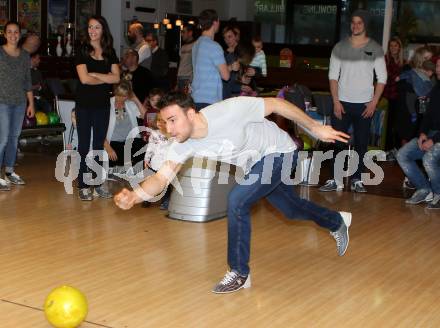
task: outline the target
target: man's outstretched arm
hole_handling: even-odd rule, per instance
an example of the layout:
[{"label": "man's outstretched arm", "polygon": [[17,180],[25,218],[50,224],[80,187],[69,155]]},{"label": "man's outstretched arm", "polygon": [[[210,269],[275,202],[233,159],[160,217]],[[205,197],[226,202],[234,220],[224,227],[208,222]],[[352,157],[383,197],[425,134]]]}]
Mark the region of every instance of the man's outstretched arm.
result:
[{"label": "man's outstretched arm", "polygon": [[147,201],[160,194],[168,185],[172,181],[179,171],[182,165],[171,161],[167,161],[157,173],[147,178],[141,183],[139,187],[131,191],[125,188],[120,191],[119,193],[114,196],[114,201],[116,205],[122,209],[126,210],[143,201]]},{"label": "man's outstretched arm", "polygon": [[331,126],[326,125],[322,125],[310,117],[295,105],[283,99],[277,98],[265,98],[265,116],[275,113],[298,124],[307,129],[316,137],[325,142],[334,142],[336,141],[347,142],[350,136],[342,132],[334,130]]}]

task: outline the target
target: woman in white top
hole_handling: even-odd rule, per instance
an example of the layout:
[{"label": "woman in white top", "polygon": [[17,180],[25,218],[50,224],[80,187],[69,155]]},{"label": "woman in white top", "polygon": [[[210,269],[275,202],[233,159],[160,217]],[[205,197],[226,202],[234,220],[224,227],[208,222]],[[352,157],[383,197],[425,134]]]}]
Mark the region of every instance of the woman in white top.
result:
[{"label": "woman in white top", "polygon": [[[141,156],[134,158],[133,154],[140,150],[144,145],[139,133],[137,118],[143,118],[145,113],[145,108],[135,95],[132,89],[131,82],[124,81],[114,87],[114,96],[109,100],[111,105],[109,122],[104,148],[108,154],[110,161],[110,167],[120,166],[129,167],[139,162],[143,162],[143,157]],[[130,163],[124,163],[124,147],[127,141],[131,142],[128,137],[132,138]],[[119,171],[117,168],[111,171]],[[130,131],[135,130],[136,134]]]}]

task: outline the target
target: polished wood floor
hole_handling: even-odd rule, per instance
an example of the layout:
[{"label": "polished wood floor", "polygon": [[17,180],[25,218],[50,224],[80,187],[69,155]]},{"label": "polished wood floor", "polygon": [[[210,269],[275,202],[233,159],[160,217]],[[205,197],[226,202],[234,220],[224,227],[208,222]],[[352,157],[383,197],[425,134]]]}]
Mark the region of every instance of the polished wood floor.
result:
[{"label": "polished wood floor", "polygon": [[117,209],[110,200],[97,200],[86,204],[64,192],[63,185],[54,179],[55,154],[45,152],[28,152],[21,160],[17,170],[29,184],[0,194],[0,327],[5,328],[50,328],[41,309],[45,298],[52,288],[65,284],[72,285],[83,291],[89,300],[89,315],[82,327],[142,328],[151,327],[440,327],[440,275],[440,212],[429,212],[422,206],[405,206],[401,198],[347,193],[318,193],[315,188],[300,188],[302,195],[331,208],[353,211],[350,246],[344,257],[337,257],[334,241],[326,231],[309,222],[286,220],[264,200],[253,209],[252,272],[252,288],[228,295],[214,295],[209,290],[223,275],[226,269],[226,219],[200,224],[167,219],[157,206],[146,208],[137,207],[126,212]]}]

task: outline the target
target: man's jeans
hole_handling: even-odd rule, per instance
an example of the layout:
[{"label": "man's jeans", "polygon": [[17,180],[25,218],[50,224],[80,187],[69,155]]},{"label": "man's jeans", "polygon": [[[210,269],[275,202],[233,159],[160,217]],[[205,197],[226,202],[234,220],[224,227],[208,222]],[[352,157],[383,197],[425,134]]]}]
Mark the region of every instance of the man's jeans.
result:
[{"label": "man's jeans", "polygon": [[[347,133],[351,125],[353,126],[354,148],[359,156],[359,164],[357,170],[352,176],[352,180],[361,180],[361,175],[364,171],[365,167],[363,159],[368,149],[368,145],[370,134],[370,130],[372,118],[365,118],[361,116],[366,107],[366,104],[360,103],[355,103],[341,102],[346,114],[342,114],[342,119],[337,119],[333,112],[332,115],[331,121],[333,129]],[[344,143],[337,141],[335,144],[335,150],[334,155],[331,161],[331,172],[334,172],[334,166],[335,160],[339,152],[343,151],[348,146]]]},{"label": "man's jeans", "polygon": [[[412,183],[413,183],[417,190],[422,189],[432,190],[436,194],[440,194],[440,143],[436,143],[426,152],[419,148],[417,142],[418,138],[415,138],[406,144],[398,151],[397,158],[398,162],[404,173]],[[417,164],[416,160],[422,160],[424,168],[429,178],[429,181]],[[429,138],[431,136],[436,132],[427,134]]]},{"label": "man's jeans", "polygon": [[[250,211],[252,206],[264,197],[276,208],[280,211],[289,219],[313,220],[319,225],[331,231],[337,231],[343,221],[339,213],[319,206],[307,200],[300,198],[295,192],[293,184],[289,185],[284,184],[290,177],[291,171],[290,167],[296,167],[297,157],[297,151],[285,154],[272,154],[264,157],[252,167],[251,171],[243,179],[249,181],[258,176],[254,183],[247,185],[242,183],[235,186],[230,193],[228,199],[228,263],[231,269],[242,275],[247,275],[249,271],[250,243],[251,232]],[[292,165],[288,166],[289,160]]]},{"label": "man's jeans", "polygon": [[0,104],[0,169],[3,164],[8,172],[12,172],[15,164],[17,151],[18,139],[21,132],[25,113],[25,105],[12,105]]}]

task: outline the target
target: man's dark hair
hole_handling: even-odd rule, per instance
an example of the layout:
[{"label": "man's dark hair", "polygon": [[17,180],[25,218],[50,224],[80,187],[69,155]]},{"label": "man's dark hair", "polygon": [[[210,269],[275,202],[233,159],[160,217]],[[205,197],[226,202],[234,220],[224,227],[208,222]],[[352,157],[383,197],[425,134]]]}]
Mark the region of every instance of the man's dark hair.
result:
[{"label": "man's dark hair", "polygon": [[199,24],[202,31],[205,31],[210,29],[214,22],[220,20],[216,11],[212,9],[205,9],[207,10],[202,11],[199,16]]},{"label": "man's dark hair", "polygon": [[184,30],[185,28],[187,31],[191,31],[194,35],[195,30],[195,26],[192,24],[188,24],[184,26]]},{"label": "man's dark hair", "polygon": [[159,39],[157,34],[153,32],[149,31],[151,32],[146,33],[146,35],[145,39],[146,39],[150,36],[152,40],[154,40],[158,45],[159,43]]},{"label": "man's dark hair", "polygon": [[195,109],[195,105],[193,100],[191,96],[181,92],[172,92],[168,93],[162,97],[158,104],[158,108],[161,109],[173,105],[177,105],[183,109],[185,113],[191,108]]}]

